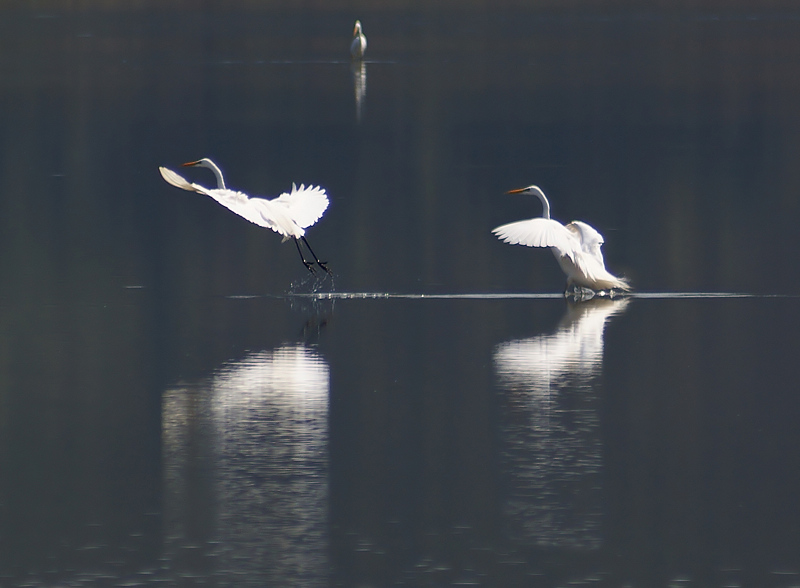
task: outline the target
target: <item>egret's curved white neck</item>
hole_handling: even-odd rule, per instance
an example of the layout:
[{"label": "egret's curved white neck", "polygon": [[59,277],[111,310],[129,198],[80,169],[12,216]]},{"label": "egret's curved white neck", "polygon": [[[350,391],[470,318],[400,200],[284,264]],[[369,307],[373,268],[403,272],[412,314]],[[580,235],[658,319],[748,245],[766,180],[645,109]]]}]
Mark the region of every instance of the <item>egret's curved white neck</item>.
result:
[{"label": "egret's curved white neck", "polygon": [[542,217],[546,219],[550,219],[550,206],[548,201],[546,197],[540,188],[534,186],[530,188],[530,191],[537,195],[542,203],[543,207],[543,212]]},{"label": "egret's curved white neck", "polygon": [[216,178],[217,182],[217,189],[226,189],[226,187],[222,173],[220,169],[216,165],[212,160],[205,159],[196,165],[199,167],[205,167],[211,170],[214,174]]}]

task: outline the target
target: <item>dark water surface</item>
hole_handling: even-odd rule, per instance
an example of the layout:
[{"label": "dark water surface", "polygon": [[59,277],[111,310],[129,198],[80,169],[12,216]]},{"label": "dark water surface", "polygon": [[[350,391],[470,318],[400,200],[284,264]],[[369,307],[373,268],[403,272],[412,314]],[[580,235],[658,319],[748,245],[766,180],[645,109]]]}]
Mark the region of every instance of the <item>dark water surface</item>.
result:
[{"label": "dark water surface", "polygon": [[[451,586],[791,586],[800,584],[800,407],[796,378],[800,334],[800,236],[794,227],[800,203],[800,12],[790,4],[621,7],[587,4],[407,7],[398,3],[357,12],[344,5],[196,7],[144,2],[74,10],[46,2],[0,14],[0,586]],[[295,182],[325,186],[332,205],[307,237],[335,275],[308,276],[290,243],[227,212],[208,198],[171,188],[156,170],[206,156],[220,164],[231,187],[274,197]],[[505,245],[489,233],[499,224],[540,214],[539,201],[502,192],[535,182],[549,195],[555,219],[585,219],[604,234],[607,267],[630,278],[639,295],[573,304],[560,296],[564,278],[549,252]],[[365,64],[351,65],[347,49],[354,19],[361,18],[370,43]],[[212,184],[208,170],[188,170],[193,182]]]}]

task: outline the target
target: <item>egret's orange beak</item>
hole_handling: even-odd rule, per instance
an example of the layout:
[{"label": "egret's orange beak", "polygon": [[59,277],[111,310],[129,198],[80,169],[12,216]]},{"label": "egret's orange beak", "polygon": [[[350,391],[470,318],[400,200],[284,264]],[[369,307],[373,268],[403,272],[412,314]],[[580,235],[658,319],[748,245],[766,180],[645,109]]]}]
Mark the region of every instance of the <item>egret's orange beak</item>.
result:
[{"label": "egret's orange beak", "polygon": [[200,163],[199,159],[198,161],[194,161],[181,164],[182,167],[194,166]]},{"label": "egret's orange beak", "polygon": [[506,192],[506,194],[513,194],[520,193],[524,192],[527,188],[522,188],[518,189],[514,189]]}]

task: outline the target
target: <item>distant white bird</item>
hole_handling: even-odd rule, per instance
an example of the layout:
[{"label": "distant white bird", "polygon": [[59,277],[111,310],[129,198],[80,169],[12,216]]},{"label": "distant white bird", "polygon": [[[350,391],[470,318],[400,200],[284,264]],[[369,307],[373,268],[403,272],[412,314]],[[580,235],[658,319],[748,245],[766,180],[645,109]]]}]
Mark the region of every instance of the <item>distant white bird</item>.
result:
[{"label": "distant white bird", "polygon": [[189,182],[178,174],[164,167],[158,167],[163,179],[175,187],[209,196],[236,214],[257,225],[268,228],[282,235],[284,242],[290,238],[294,240],[303,263],[308,270],[314,273],[314,264],[306,260],[298,241],[303,241],[311,254],[316,264],[325,271],[331,273],[325,263],[320,261],[306,240],[305,229],[316,223],[328,207],[329,202],[324,189],[320,187],[301,185],[299,189],[293,183],[291,192],[282,194],[274,199],[251,197],[243,193],[226,188],[222,172],[214,162],[206,158],[200,160],[181,164],[185,167],[206,167],[215,174],[217,181],[217,189],[211,189]]},{"label": "distant white bird", "polygon": [[353,38],[350,47],[350,52],[353,59],[363,59],[367,46],[367,40],[362,31],[362,26],[359,20],[356,20],[353,32]]},{"label": "distant white bird", "polygon": [[596,291],[617,289],[626,291],[630,289],[628,282],[609,273],[605,268],[601,247],[604,242],[603,237],[592,227],[582,221],[574,221],[565,226],[559,222],[550,218],[550,209],[549,202],[540,188],[534,185],[528,187],[509,191],[508,194],[524,193],[537,195],[543,204],[543,216],[499,226],[491,231],[499,238],[508,244],[517,244],[533,247],[549,247],[552,251],[567,277],[567,290],[576,287],[584,287]]}]

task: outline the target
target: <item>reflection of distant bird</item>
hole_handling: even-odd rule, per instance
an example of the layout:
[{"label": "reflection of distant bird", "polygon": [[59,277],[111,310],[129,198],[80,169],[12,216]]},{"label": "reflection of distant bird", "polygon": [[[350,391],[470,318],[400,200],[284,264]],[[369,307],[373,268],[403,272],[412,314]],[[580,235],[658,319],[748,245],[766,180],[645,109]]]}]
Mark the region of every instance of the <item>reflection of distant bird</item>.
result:
[{"label": "reflection of distant bird", "polygon": [[366,92],[367,77],[366,68],[366,63],[362,60],[356,60],[352,62],[350,67],[353,78],[355,103],[356,105],[356,114],[357,122],[361,123],[363,105]]},{"label": "reflection of distant bird", "polygon": [[508,224],[495,228],[492,232],[505,242],[511,244],[519,244],[531,247],[550,247],[567,277],[567,290],[574,287],[585,287],[596,291],[616,289],[626,291],[630,289],[628,282],[609,273],[605,268],[601,247],[604,241],[602,236],[592,227],[582,221],[574,221],[565,226],[550,218],[549,202],[540,188],[535,185],[520,189],[512,190],[508,194],[524,193],[537,195],[543,204],[543,216]]},{"label": "reflection of distant bird", "polygon": [[353,59],[363,59],[367,46],[367,41],[362,31],[362,27],[360,21],[356,20],[353,32],[353,39],[350,48],[350,52]]},{"label": "reflection of distant bird", "polygon": [[301,185],[299,189],[293,184],[291,193],[284,193],[274,199],[252,198],[241,192],[227,189],[220,169],[209,159],[205,158],[200,160],[181,164],[190,167],[206,167],[215,174],[217,181],[217,189],[211,189],[189,182],[175,172],[163,167],[158,168],[165,181],[178,188],[210,196],[219,203],[243,218],[259,226],[268,228],[282,235],[284,241],[293,238],[304,265],[313,273],[315,268],[312,263],[307,261],[300,248],[299,240],[303,241],[319,267],[330,273],[324,262],[318,259],[305,238],[305,229],[315,224],[327,208],[328,200],[324,189],[320,187]]}]

